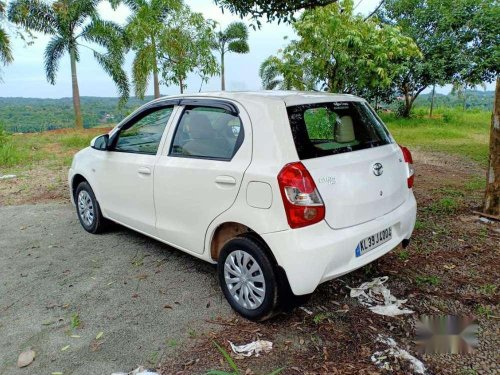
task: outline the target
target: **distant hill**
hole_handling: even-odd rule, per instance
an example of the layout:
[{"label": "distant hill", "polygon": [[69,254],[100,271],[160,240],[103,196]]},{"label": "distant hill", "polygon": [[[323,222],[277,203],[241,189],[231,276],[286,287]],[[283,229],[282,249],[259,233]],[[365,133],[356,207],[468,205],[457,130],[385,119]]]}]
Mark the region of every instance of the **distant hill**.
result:
[{"label": "distant hill", "polygon": [[[481,109],[491,111],[493,107],[494,91],[486,91],[466,90],[463,96],[460,97],[451,93],[447,95],[439,94],[435,94],[435,108],[450,107],[454,107],[470,109]],[[430,106],[432,94],[421,94],[417,99],[415,103],[416,106]]]},{"label": "distant hill", "polygon": [[[0,97],[0,122],[8,132],[32,132],[65,128],[74,126],[74,114],[72,98],[52,99],[26,98],[12,98]],[[151,97],[144,100],[140,100],[135,98],[130,98],[127,104],[122,108],[118,108],[118,98],[95,97],[82,97],[81,101],[83,116],[84,127],[88,128],[108,124],[115,124],[141,105],[152,99]]]},{"label": "distant hill", "polygon": [[[72,127],[74,123],[74,112],[71,98],[53,99],[23,98],[12,98],[0,97],[0,122],[8,132],[32,132]],[[152,97],[141,100],[134,98],[130,98],[127,104],[122,108],[118,108],[118,98],[100,97],[82,97],[81,101],[84,118],[84,126],[87,128],[100,126],[108,124],[115,124],[141,105],[152,99]],[[494,92],[490,91],[471,91],[467,90],[465,96],[465,107],[469,109],[476,108],[490,111],[492,109]],[[436,94],[435,101],[435,108],[452,107],[462,108],[464,104],[464,98],[449,94],[448,95]],[[417,99],[416,106],[430,106],[431,94],[423,94]]]}]

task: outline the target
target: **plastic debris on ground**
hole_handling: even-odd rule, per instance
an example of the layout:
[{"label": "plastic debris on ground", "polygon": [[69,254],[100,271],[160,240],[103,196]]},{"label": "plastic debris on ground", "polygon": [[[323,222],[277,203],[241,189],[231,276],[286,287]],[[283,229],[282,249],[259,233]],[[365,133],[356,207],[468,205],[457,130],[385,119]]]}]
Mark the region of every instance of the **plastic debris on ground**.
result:
[{"label": "plastic debris on ground", "polygon": [[372,362],[378,367],[383,370],[392,371],[392,367],[389,360],[390,357],[398,359],[409,362],[409,365],[415,374],[426,374],[427,372],[424,364],[418,359],[405,350],[398,347],[396,341],[390,337],[379,335],[377,341],[385,344],[389,346],[389,348],[385,350],[375,352],[371,357]]},{"label": "plastic debris on ground", "polygon": [[403,304],[407,302],[407,300],[400,300],[393,296],[388,288],[383,284],[387,282],[388,276],[378,278],[374,278],[372,281],[363,283],[358,288],[351,288],[350,295],[351,298],[357,298],[362,305],[368,307],[373,312],[377,314],[389,316],[395,316],[405,314],[411,314],[415,312],[413,311],[402,307]]},{"label": "plastic debris on ground", "polygon": [[121,372],[117,373],[113,373],[110,375],[159,375],[158,373],[151,370],[149,370],[141,366],[139,367],[133,371],[128,373]]},{"label": "plastic debris on ground", "polygon": [[273,343],[269,341],[262,340],[258,340],[247,344],[238,346],[229,341],[229,343],[234,353],[240,356],[247,357],[252,356],[254,353],[257,358],[261,352],[267,353],[272,350]]},{"label": "plastic debris on ground", "polygon": [[1,176],[0,174],[0,180],[2,180],[13,179],[17,177],[16,175],[5,175]]}]

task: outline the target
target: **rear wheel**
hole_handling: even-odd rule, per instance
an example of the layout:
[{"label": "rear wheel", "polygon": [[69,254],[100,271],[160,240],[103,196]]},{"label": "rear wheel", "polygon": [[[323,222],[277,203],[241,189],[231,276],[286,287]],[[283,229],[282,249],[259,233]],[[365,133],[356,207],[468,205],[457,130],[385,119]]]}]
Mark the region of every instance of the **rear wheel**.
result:
[{"label": "rear wheel", "polygon": [[277,306],[278,294],[278,284],[272,263],[259,242],[249,237],[238,237],[227,242],[222,249],[218,261],[218,276],[222,291],[232,308],[245,318],[256,321],[262,321],[272,317]]},{"label": "rear wheel", "polygon": [[75,194],[76,211],[81,224],[87,232],[95,234],[100,233],[105,229],[107,222],[105,218],[102,215],[100,208],[93,191],[88,183],[84,181],[80,183],[77,187]]}]

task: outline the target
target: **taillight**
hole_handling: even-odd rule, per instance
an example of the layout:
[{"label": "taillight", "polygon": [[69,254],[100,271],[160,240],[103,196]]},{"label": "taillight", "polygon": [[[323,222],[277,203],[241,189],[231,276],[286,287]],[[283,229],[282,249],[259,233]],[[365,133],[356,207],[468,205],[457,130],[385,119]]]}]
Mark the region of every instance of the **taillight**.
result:
[{"label": "taillight", "polygon": [[400,147],[404,156],[404,160],[408,167],[408,173],[407,182],[408,188],[412,188],[414,184],[414,180],[415,170],[413,164],[413,159],[411,153],[408,148],[401,146]]},{"label": "taillight", "polygon": [[289,225],[292,229],[314,224],[324,219],[325,215],[325,207],[313,179],[308,171],[301,162],[294,162],[286,165],[280,172],[278,176],[278,181]]}]

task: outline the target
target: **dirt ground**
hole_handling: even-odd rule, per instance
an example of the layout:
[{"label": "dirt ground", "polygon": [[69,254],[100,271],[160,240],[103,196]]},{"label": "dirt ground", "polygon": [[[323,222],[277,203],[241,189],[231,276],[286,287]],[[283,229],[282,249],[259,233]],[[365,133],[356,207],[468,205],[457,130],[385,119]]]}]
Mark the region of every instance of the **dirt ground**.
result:
[{"label": "dirt ground", "polygon": [[[258,338],[274,342],[273,351],[256,358],[233,359],[242,374],[268,374],[283,367],[282,374],[354,374],[413,373],[407,362],[388,359],[393,372],[375,367],[370,357],[375,351],[388,349],[376,339],[381,334],[392,337],[398,344],[424,363],[429,374],[500,374],[499,289],[500,227],[498,223],[483,223],[472,211],[480,209],[485,172],[475,163],[456,157],[416,151],[414,155],[417,170],[415,192],[419,208],[417,225],[409,248],[395,250],[378,261],[344,277],[321,285],[305,306],[261,324],[247,322],[230,311],[218,288],[213,267],[123,228],[98,237],[85,234],[79,227],[76,217],[67,202],[67,191],[64,185],[66,170],[52,172],[52,183],[32,177],[45,174],[37,167],[14,180],[0,181],[0,205],[46,202],[63,202],[59,204],[1,207],[0,215],[0,374],[40,374],[60,371],[66,374],[108,374],[114,371],[129,371],[136,365],[157,366],[162,374],[201,374],[213,369],[231,371],[228,363],[216,347],[217,343],[230,352],[228,341],[243,345]],[[479,346],[473,355],[419,355],[415,345],[415,318],[421,315],[475,315],[480,323]],[[355,286],[379,276],[389,276],[388,287],[395,296],[409,300],[405,305],[416,313],[397,317],[384,317],[371,312],[349,296],[348,286]],[[19,351],[32,346],[39,354],[27,371],[14,369]],[[74,328],[75,314],[81,322]],[[99,340],[94,339],[99,332],[105,332]]]}]

